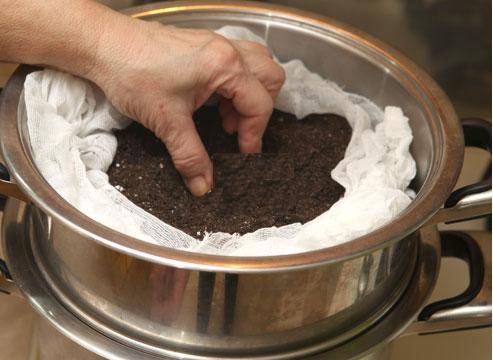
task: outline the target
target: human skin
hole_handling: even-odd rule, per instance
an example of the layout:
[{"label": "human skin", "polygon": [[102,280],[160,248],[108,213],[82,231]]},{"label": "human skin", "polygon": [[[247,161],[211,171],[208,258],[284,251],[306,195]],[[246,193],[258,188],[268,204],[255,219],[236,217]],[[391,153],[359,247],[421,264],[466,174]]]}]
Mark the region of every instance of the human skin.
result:
[{"label": "human skin", "polygon": [[213,94],[219,95],[219,109],[225,130],[230,133],[237,132],[240,152],[261,152],[262,137],[273,108],[274,101],[284,81],[284,70],[273,61],[270,51],[262,45],[246,41],[231,41],[208,30],[182,29],[131,18],[90,0],[0,0],[0,61],[42,65],[66,71],[94,82],[102,89],[109,100],[119,111],[150,129],[164,142],[177,168],[191,192],[199,197],[212,189],[213,179],[212,164],[193,123],[192,114]]}]

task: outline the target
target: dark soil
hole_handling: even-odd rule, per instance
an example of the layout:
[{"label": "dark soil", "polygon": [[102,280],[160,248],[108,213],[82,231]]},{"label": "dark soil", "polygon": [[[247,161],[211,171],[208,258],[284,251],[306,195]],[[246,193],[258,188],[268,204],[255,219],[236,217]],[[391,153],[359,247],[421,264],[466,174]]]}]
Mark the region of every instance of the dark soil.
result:
[{"label": "dark soil", "polygon": [[164,221],[196,237],[201,237],[204,231],[247,233],[263,227],[279,226],[295,222],[306,222],[326,211],[343,195],[343,188],[330,178],[330,172],[343,157],[352,132],[346,120],[334,115],[310,115],[301,122],[292,115],[274,111],[263,139],[263,154],[239,154],[236,136],[230,136],[222,130],[220,119],[216,108],[202,108],[195,115],[196,126],[212,159],[214,168],[214,187],[212,192],[198,199],[189,193],[173,165],[164,145],[148,130],[136,123],[117,133],[118,147],[114,162],[108,172],[111,184],[117,186],[134,203]]}]

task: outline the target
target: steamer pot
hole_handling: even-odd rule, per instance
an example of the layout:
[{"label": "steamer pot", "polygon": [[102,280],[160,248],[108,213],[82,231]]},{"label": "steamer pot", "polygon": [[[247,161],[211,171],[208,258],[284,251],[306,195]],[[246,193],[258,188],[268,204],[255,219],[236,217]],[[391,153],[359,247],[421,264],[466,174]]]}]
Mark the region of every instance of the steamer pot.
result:
[{"label": "steamer pot", "polygon": [[[395,337],[416,334],[429,334],[439,332],[486,326],[491,323],[491,272],[482,275],[478,271],[491,268],[491,233],[474,233],[472,238],[469,234],[457,232],[446,232],[439,234],[435,227],[420,229],[417,261],[413,275],[402,296],[390,310],[385,314],[370,328],[346,342],[306,357],[307,349],[298,349],[284,354],[283,358],[296,358],[303,355],[304,359],[318,360],[329,359],[345,359],[380,360],[387,359],[389,354],[389,344]],[[156,358],[148,353],[125,346],[97,331],[78,319],[73,313],[66,309],[61,301],[56,297],[33,256],[32,239],[33,234],[28,230],[31,214],[30,206],[15,200],[9,200],[3,215],[10,226],[3,239],[4,250],[12,260],[10,269],[16,280],[17,285],[39,313],[34,334],[31,340],[31,352],[39,360],[48,360],[62,358],[68,353],[79,360],[95,360],[104,357],[112,359],[130,359],[135,360]],[[445,301],[449,306],[455,304],[455,308],[435,312],[438,303],[429,305],[418,315],[433,290],[438,274],[441,257],[452,256],[466,261],[469,266],[471,276],[469,289],[462,294]],[[275,355],[264,354],[254,358],[269,359],[279,358],[279,354]],[[197,359],[225,358],[211,355],[207,356],[183,357]],[[467,306],[456,307],[461,303],[467,303]],[[176,357],[158,357],[168,359]]]},{"label": "steamer pot", "polygon": [[[8,82],[0,100],[0,144],[5,163],[15,182],[1,181],[0,192],[29,204],[24,206],[12,198],[2,225],[2,241],[12,277],[37,309],[52,322],[57,323],[57,317],[50,313],[37,292],[27,291],[27,279],[33,280],[77,320],[127,349],[172,358],[197,359],[267,359],[296,358],[332,349],[374,327],[402,301],[419,267],[421,233],[436,234],[436,224],[445,221],[457,221],[491,213],[491,182],[481,182],[451,193],[462,165],[464,145],[490,148],[492,127],[487,122],[472,118],[463,123],[466,137],[465,144],[461,125],[448,99],[435,82],[409,60],[375,39],[329,19],[287,8],[256,3],[196,1],[155,4],[126,10],[131,16],[178,26],[216,28],[228,24],[246,26],[264,37],[282,61],[299,57],[312,70],[339,83],[346,89],[365,96],[381,106],[399,105],[410,119],[414,137],[412,151],[417,163],[418,173],[413,185],[419,193],[412,204],[393,222],[365,236],[335,247],[295,255],[249,258],[203,255],[147,244],[98,224],[69,205],[45,182],[33,163],[25,124],[18,121],[17,108],[25,76],[36,68],[22,65]],[[422,319],[441,319],[442,329],[491,323],[491,299],[481,299],[482,308],[468,307],[468,316],[460,309],[450,314],[446,309],[463,305],[477,297],[484,285],[483,255],[466,247],[456,253],[477,254],[470,268],[476,270],[469,293],[458,301],[446,301],[427,308]],[[31,260],[27,269],[17,264],[19,251]],[[84,345],[108,357],[130,358],[90,346]],[[16,249],[14,238],[24,250]],[[13,284],[4,281],[5,290]],[[463,320],[457,324],[457,311]]]}]

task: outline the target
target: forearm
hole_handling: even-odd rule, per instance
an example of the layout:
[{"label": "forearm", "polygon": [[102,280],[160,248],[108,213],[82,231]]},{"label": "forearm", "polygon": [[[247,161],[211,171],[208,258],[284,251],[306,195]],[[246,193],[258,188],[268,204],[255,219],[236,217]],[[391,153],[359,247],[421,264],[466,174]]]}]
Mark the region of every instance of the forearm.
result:
[{"label": "forearm", "polygon": [[274,62],[268,49],[261,45],[248,42],[231,41],[211,31],[176,28],[130,18],[89,0],[0,0],[0,61],[46,65],[64,70],[95,82],[118,111],[138,121],[151,130],[165,143],[176,167],[194,195],[204,195],[212,186],[212,164],[197,132],[191,115],[215,92],[221,95],[220,111],[223,115],[224,129],[230,133],[237,132],[239,147],[242,152],[257,152],[261,150],[261,138],[273,108],[273,102],[284,81],[284,71]]},{"label": "forearm", "polygon": [[82,76],[86,76],[98,62],[101,45],[108,30],[118,31],[118,27],[125,28],[126,24],[130,19],[95,2],[87,0],[45,0],[41,1],[33,0],[0,0],[0,61],[44,65],[55,67]]}]

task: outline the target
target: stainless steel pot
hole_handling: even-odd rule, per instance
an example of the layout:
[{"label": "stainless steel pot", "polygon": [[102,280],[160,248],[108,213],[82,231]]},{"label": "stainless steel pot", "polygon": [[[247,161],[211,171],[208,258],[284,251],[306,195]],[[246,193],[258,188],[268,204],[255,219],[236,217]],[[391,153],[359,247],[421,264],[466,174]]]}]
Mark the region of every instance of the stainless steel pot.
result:
[{"label": "stainless steel pot", "polygon": [[[91,220],[66,203],[44,180],[33,163],[25,124],[18,122],[17,108],[24,77],[35,68],[23,66],[13,75],[2,94],[0,105],[0,144],[5,162],[16,183],[2,182],[0,192],[30,203],[27,209],[5,217],[3,223],[3,240],[19,236],[29,242],[28,252],[46,288],[72,314],[97,331],[129,347],[152,354],[191,359],[246,358],[295,358],[332,348],[370,328],[396,305],[412,279],[418,257],[418,231],[431,231],[437,222],[463,219],[491,213],[491,185],[482,184],[463,189],[449,197],[462,165],[464,142],[461,126],[449,101],[434,81],[407,59],[385,45],[356,30],[327,19],[287,8],[246,2],[207,2],[202,1],[157,4],[126,10],[130,16],[181,26],[217,28],[226,24],[246,26],[264,37],[281,60],[300,58],[312,70],[335,81],[349,90],[370,98],[380,105],[399,105],[410,119],[415,138],[411,148],[419,171],[413,185],[418,192],[416,200],[394,221],[378,230],[348,243],[327,249],[288,256],[245,258],[203,255],[151,245],[112,230]],[[484,145],[483,137],[491,136],[487,124],[480,121],[468,121],[465,128],[474,135],[466,139],[469,145]],[[6,261],[16,282],[22,278],[22,270],[15,266],[16,258],[6,245]],[[448,198],[447,208],[441,208]]]},{"label": "stainless steel pot", "polygon": [[[398,336],[414,334],[424,334],[484,326],[491,323],[491,272],[486,272],[483,277],[478,270],[491,268],[491,234],[480,234],[476,233],[472,236],[458,232],[438,233],[435,227],[427,227],[419,231],[418,257],[413,275],[402,296],[390,310],[380,318],[378,322],[362,333],[343,343],[304,358],[314,360],[337,359],[386,359],[389,354],[389,343]],[[78,319],[75,314],[65,308],[63,304],[51,290],[51,287],[34,258],[32,233],[24,230],[29,228],[31,206],[10,199],[4,211],[5,223],[9,223],[9,230],[3,240],[4,250],[12,260],[10,269],[23,293],[43,316],[38,319],[31,352],[36,360],[48,360],[62,358],[68,354],[79,360],[96,360],[102,356],[113,359],[129,359],[136,360],[154,358],[149,353],[125,346],[97,331]],[[454,256],[466,261],[470,269],[470,285],[464,293],[447,300],[428,305],[424,310],[420,312],[434,287],[438,274],[441,257],[446,256]],[[307,354],[305,348],[285,354],[284,358]],[[264,354],[263,359],[279,358],[279,354],[272,355]],[[216,359],[224,357],[210,355],[206,357],[192,357],[196,359],[212,358]],[[437,307],[445,304],[451,308],[437,311]],[[50,323],[61,332],[55,332]]]}]

